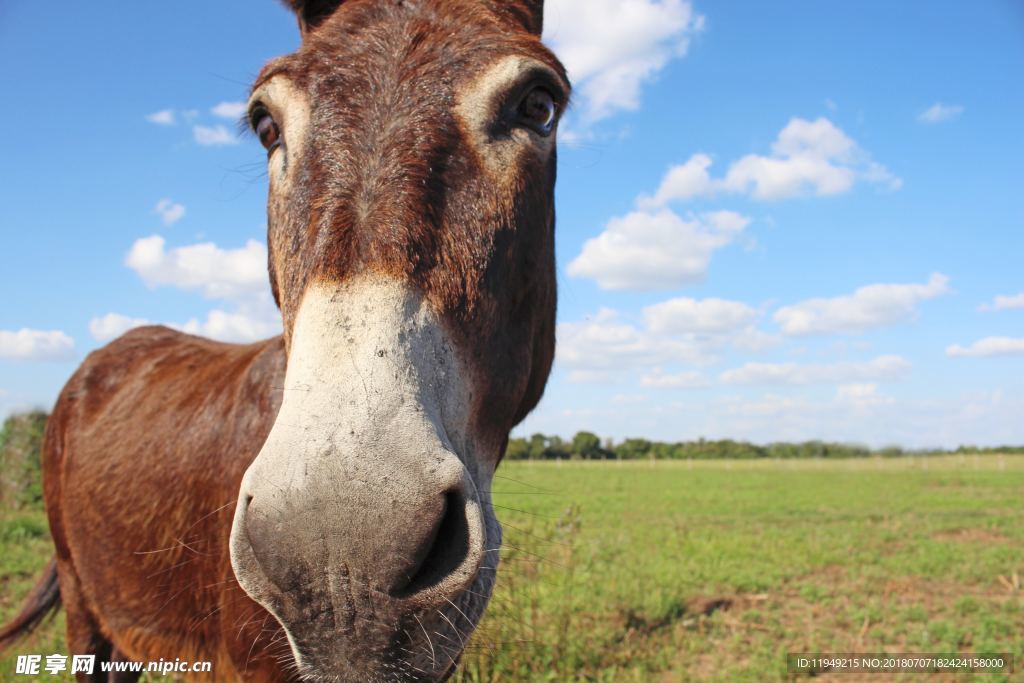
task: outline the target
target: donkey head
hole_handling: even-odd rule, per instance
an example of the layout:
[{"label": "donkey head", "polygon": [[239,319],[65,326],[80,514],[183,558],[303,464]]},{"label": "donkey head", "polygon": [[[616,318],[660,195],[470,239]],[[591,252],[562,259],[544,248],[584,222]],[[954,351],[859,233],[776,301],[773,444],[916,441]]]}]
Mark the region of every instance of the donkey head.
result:
[{"label": "donkey head", "polygon": [[231,536],[231,562],[241,586],[285,627],[299,671],[312,681],[440,680],[453,671],[464,644],[485,609],[494,580],[502,534],[490,502],[491,480],[511,430],[540,400],[554,352],[555,281],[554,240],[555,126],[570,93],[562,65],[541,43],[542,0],[292,0],[303,39],[298,52],[269,62],[255,81],[249,107],[250,124],[269,153],[269,262],[273,291],[282,312],[288,358],[283,404],[269,437],[243,480]]}]

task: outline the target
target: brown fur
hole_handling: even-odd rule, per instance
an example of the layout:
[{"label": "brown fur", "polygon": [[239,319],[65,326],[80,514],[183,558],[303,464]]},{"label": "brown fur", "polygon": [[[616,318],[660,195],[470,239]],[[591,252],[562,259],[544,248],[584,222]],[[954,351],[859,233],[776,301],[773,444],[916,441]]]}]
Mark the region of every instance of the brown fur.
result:
[{"label": "brown fur", "polygon": [[[241,478],[267,438],[280,406],[288,343],[300,301],[310,282],[343,280],[369,270],[401,279],[422,293],[439,313],[474,372],[473,429],[495,467],[512,428],[537,404],[553,359],[555,300],[553,191],[555,158],[527,154],[497,175],[481,158],[453,111],[459,89],[502,56],[523,55],[546,65],[565,80],[561,65],[539,42],[543,3],[535,0],[350,0],[344,3],[291,0],[305,38],[298,53],[272,61],[256,81],[283,74],[313,102],[308,152],[301,161],[301,181],[284,206],[271,203],[268,238],[272,287],[283,314],[284,337],[244,346],[221,344],[157,327],[139,328],[90,355],[64,388],[48,425],[44,449],[44,484],[61,598],[67,612],[69,652],[111,658],[213,660],[213,680],[288,680],[295,676],[290,649],[277,620],[244,593],[231,570],[227,539]],[[25,626],[56,602],[37,597],[19,621]]]}]

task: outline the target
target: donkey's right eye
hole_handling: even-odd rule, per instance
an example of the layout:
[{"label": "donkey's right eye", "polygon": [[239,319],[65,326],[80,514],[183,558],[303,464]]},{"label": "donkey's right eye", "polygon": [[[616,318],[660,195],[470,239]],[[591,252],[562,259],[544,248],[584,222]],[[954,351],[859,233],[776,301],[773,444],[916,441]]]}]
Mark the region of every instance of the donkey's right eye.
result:
[{"label": "donkey's right eye", "polygon": [[254,131],[265,149],[270,154],[280,146],[280,129],[268,111],[263,107],[258,106],[252,111],[250,119]]},{"label": "donkey's right eye", "polygon": [[545,87],[537,87],[528,92],[519,105],[517,111],[517,118],[519,123],[533,130],[542,136],[546,137],[551,134],[557,113],[557,106],[551,93]]}]

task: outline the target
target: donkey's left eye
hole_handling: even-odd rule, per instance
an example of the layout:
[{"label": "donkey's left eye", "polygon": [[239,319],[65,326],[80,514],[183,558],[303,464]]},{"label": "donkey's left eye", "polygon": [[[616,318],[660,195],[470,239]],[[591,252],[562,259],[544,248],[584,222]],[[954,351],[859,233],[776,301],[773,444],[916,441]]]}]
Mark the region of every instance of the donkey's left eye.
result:
[{"label": "donkey's left eye", "polygon": [[251,120],[253,129],[261,143],[268,153],[271,153],[280,146],[280,129],[270,114],[265,108],[258,107],[252,111]]},{"label": "donkey's left eye", "polygon": [[519,123],[530,128],[542,136],[548,136],[552,132],[557,112],[557,106],[553,96],[546,88],[538,87],[529,91],[520,103],[517,112]]}]

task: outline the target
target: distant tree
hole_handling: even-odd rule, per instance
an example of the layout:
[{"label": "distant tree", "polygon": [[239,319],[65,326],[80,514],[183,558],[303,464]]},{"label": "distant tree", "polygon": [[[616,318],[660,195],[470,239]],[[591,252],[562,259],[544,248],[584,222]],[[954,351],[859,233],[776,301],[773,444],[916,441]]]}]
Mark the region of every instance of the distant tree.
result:
[{"label": "distant tree", "polygon": [[625,460],[633,460],[647,457],[651,451],[652,444],[649,440],[638,438],[628,438],[616,446],[614,450],[616,457]]},{"label": "distant tree", "polygon": [[549,438],[546,454],[547,459],[557,459],[559,460],[571,458],[571,448],[558,436],[553,436]]},{"label": "distant tree", "polygon": [[0,429],[0,508],[13,509],[28,507],[42,506],[41,468],[41,449],[47,416],[44,412],[36,411],[23,414],[13,415],[7,418]]},{"label": "distant tree", "polygon": [[520,438],[511,438],[508,443],[505,454],[505,458],[509,460],[524,460],[529,458],[530,454],[530,446],[526,439]]},{"label": "distant tree", "polygon": [[603,453],[600,438],[591,432],[581,431],[573,437],[571,449],[573,455],[579,457],[586,459],[596,459],[603,458]]},{"label": "distant tree", "polygon": [[[784,459],[797,458],[859,458],[874,455],[889,457],[938,455],[945,453],[974,454],[1024,454],[1024,446],[1012,446],[984,447],[964,445],[954,450],[936,451],[909,451],[897,446],[891,446],[876,450],[860,444],[827,442],[816,440],[799,443],[777,442],[764,446],[748,442],[729,439],[707,440],[702,437],[694,441],[682,442],[665,442],[636,438],[628,438],[617,444],[610,438],[603,441],[595,434],[588,431],[580,431],[568,443],[556,435],[533,434],[527,439],[510,439],[506,454],[509,460],[534,459],[567,459],[571,458],[596,459],[616,458],[624,460],[651,459],[743,459],[768,458]],[[0,459],[0,480],[11,480],[11,468],[4,466],[6,461]],[[12,430],[6,427],[4,432],[0,432],[0,444],[11,437],[2,436]],[[40,440],[42,427],[39,422]]]},{"label": "distant tree", "polygon": [[529,441],[528,456],[530,460],[538,460],[546,458],[546,454],[548,439],[542,434],[536,433],[531,436]]}]

